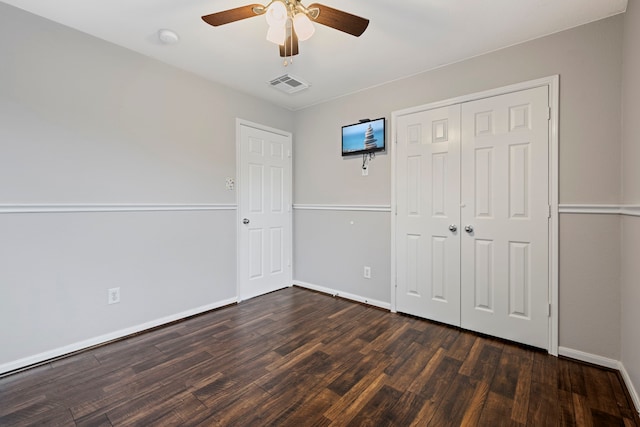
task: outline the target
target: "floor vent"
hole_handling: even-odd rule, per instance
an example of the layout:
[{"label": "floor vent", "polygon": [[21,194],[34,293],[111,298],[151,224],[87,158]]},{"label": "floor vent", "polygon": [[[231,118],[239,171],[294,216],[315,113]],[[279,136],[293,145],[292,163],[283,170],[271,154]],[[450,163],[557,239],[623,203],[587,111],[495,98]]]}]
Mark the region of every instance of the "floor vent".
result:
[{"label": "floor vent", "polygon": [[286,74],[269,81],[270,86],[286,93],[294,93],[308,88],[309,84],[303,80],[290,74]]}]

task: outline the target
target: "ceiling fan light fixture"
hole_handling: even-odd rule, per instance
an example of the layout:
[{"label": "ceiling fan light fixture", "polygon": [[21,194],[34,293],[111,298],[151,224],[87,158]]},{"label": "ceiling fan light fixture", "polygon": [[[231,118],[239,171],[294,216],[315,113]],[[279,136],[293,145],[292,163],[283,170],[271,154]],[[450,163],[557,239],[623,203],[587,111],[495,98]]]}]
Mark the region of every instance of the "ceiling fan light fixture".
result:
[{"label": "ceiling fan light fixture", "polygon": [[266,39],[271,42],[278,45],[283,45],[285,41],[286,37],[286,26],[283,25],[279,27],[275,26],[270,26],[267,32]]},{"label": "ceiling fan light fixture", "polygon": [[270,27],[284,27],[286,23],[288,17],[288,13],[287,8],[283,2],[279,0],[274,0],[268,7],[266,13],[266,18],[267,22]]},{"label": "ceiling fan light fixture", "polygon": [[297,36],[300,41],[304,41],[310,38],[314,33],[315,29],[311,21],[307,15],[303,13],[297,13],[293,18],[293,25]]},{"label": "ceiling fan light fixture", "polygon": [[[279,45],[279,54],[281,58],[290,58],[299,54],[299,41],[309,39],[315,32],[314,23],[326,26],[351,35],[358,37],[366,30],[370,20],[321,4],[314,3],[307,7],[302,4],[300,0],[269,0],[268,5],[251,4],[230,9],[200,17],[204,22],[212,26],[216,27],[264,14],[269,27],[266,37],[268,41]],[[286,66],[289,61],[285,59],[284,62]]]}]

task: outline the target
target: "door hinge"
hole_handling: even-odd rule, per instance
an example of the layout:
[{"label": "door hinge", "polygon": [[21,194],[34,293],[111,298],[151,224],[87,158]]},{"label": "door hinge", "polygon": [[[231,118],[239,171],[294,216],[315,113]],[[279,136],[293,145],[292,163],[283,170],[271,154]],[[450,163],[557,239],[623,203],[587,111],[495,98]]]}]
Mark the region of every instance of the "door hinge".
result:
[{"label": "door hinge", "polygon": [[551,303],[549,303],[547,307],[547,317],[551,317]]},{"label": "door hinge", "polygon": [[550,219],[552,215],[552,212],[551,207],[552,206],[548,205],[548,218]]},{"label": "door hinge", "polygon": [[550,120],[551,118],[551,107],[548,107],[547,111],[548,115],[547,120]]}]

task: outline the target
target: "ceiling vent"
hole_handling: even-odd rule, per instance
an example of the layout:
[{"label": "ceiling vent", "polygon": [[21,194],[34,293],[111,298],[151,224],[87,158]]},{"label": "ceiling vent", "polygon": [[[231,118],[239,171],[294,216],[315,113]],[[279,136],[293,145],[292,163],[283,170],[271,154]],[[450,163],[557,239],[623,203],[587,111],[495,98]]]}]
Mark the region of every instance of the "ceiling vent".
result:
[{"label": "ceiling vent", "polygon": [[289,94],[297,92],[308,88],[309,84],[303,80],[299,78],[289,74],[285,74],[270,81],[269,85],[274,88]]}]

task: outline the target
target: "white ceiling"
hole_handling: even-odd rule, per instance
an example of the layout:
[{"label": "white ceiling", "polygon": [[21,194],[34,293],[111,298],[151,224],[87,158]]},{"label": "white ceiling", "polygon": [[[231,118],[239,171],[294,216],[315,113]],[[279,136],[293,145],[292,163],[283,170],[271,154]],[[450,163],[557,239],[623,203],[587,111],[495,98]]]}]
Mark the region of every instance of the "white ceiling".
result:
[{"label": "white ceiling", "polygon": [[[263,15],[214,28],[201,20],[201,16],[260,1],[227,0],[1,0],[4,2],[223,84],[271,101],[276,104],[294,110],[481,54],[624,12],[628,0],[320,0],[320,3],[369,19],[369,27],[361,37],[357,38],[322,25],[316,25],[316,32],[312,38],[300,43],[300,54],[294,57],[293,63],[284,68],[277,46],[265,40],[267,25]],[[267,81],[286,73],[290,73],[311,83],[311,88],[293,94],[282,93],[268,86]],[[180,35],[180,42],[173,45],[163,45],[157,37],[158,29],[171,29]],[[302,2],[307,5],[316,1]]]}]

